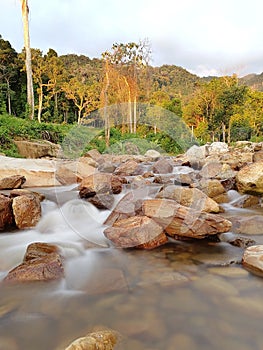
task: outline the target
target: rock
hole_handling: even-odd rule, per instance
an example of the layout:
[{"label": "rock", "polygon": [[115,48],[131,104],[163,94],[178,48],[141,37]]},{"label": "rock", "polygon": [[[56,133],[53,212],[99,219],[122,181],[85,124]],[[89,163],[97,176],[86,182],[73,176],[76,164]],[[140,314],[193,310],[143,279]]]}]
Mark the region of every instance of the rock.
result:
[{"label": "rock", "polygon": [[16,225],[19,229],[22,229],[32,227],[36,225],[40,219],[41,215],[41,207],[39,199],[36,196],[32,195],[31,197],[27,195],[20,195],[22,196],[14,197],[12,205],[13,213]]},{"label": "rock", "polygon": [[263,276],[263,245],[256,245],[249,247],[245,250],[242,261],[244,267],[248,269],[249,271],[258,275]]},{"label": "rock", "polygon": [[27,248],[26,252],[24,256],[23,262],[28,262],[28,261],[44,257],[54,253],[59,254],[60,254],[60,250],[56,245],[42,242],[33,242],[35,243],[31,243]]},{"label": "rock", "polygon": [[26,179],[24,176],[20,175],[15,175],[7,177],[1,179],[0,182],[0,190],[13,189],[21,188],[21,186],[25,183]]},{"label": "rock", "polygon": [[200,176],[201,176],[204,178],[214,178],[222,171],[222,167],[223,167],[222,163],[217,161],[212,161],[207,163],[202,167],[202,168],[200,172]]},{"label": "rock", "polygon": [[153,173],[160,174],[165,174],[172,173],[173,169],[173,165],[167,160],[163,158],[158,160],[154,163],[154,164],[152,168]]},{"label": "rock", "polygon": [[174,183],[175,185],[188,186],[192,184],[193,184],[196,179],[196,175],[193,171],[192,173],[184,173],[174,174]]},{"label": "rock", "polygon": [[229,150],[228,145],[226,143],[222,142],[213,142],[212,144],[208,146],[208,149],[209,155],[220,155],[228,152]]},{"label": "rock", "polygon": [[101,331],[98,331],[91,333],[88,334],[84,337],[79,338],[72,342],[65,350],[113,350],[118,341],[118,337],[119,337],[117,332],[110,330],[105,330]]},{"label": "rock", "polygon": [[114,174],[122,176],[126,176],[139,175],[140,171],[139,172],[139,167],[138,163],[134,160],[130,160],[122,164],[115,169]]},{"label": "rock", "polygon": [[198,188],[208,196],[208,197],[213,198],[226,193],[226,191],[224,187],[219,180],[215,179],[204,179],[206,180],[201,180],[198,184]]},{"label": "rock", "polygon": [[198,169],[199,169],[204,165],[206,157],[208,154],[208,150],[207,145],[202,146],[198,146],[194,145],[190,148],[189,148],[185,154],[187,159],[192,167]]},{"label": "rock", "polygon": [[169,241],[163,231],[163,228],[159,225],[153,220],[148,217],[144,216],[136,216],[116,221],[113,226],[106,229],[104,231],[105,236],[114,243],[115,246],[121,248],[126,248],[135,247],[139,246],[139,248],[151,249],[159,246]]},{"label": "rock", "polygon": [[260,198],[256,196],[248,195],[244,195],[231,202],[231,205],[238,208],[247,208],[251,207],[260,206]]},{"label": "rock", "polygon": [[262,150],[255,152],[253,155],[253,162],[263,161],[263,150]]},{"label": "rock", "polygon": [[32,158],[53,157],[58,157],[61,150],[60,146],[51,142],[44,140],[42,141],[37,142],[27,141],[14,141],[18,149],[18,151],[22,157],[28,158]]},{"label": "rock", "polygon": [[81,182],[83,178],[90,176],[94,174],[96,170],[97,163],[92,160],[94,159],[82,157],[78,159],[73,161],[69,160],[59,160],[57,161],[56,170],[56,178],[61,184],[66,185]]},{"label": "rock", "polygon": [[98,162],[102,159],[102,155],[97,149],[93,149],[85,153],[83,157],[87,157],[92,159],[96,162]]},{"label": "rock", "polygon": [[14,220],[12,210],[12,200],[8,197],[4,195],[0,194],[0,231],[1,231],[10,227],[14,224]]},{"label": "rock", "polygon": [[146,151],[145,156],[151,160],[153,161],[158,159],[158,157],[159,159],[161,155],[158,151],[151,149],[150,149]]},{"label": "rock", "polygon": [[143,199],[146,195],[145,191],[141,189],[136,189],[132,191],[127,193],[118,203],[112,212],[108,217],[104,223],[106,225],[112,225],[116,222],[115,221],[127,218],[139,214],[141,210],[141,204]]},{"label": "rock", "polygon": [[38,198],[40,202],[44,200],[45,198],[46,197],[42,194],[34,191],[32,191],[25,189],[14,189],[10,191],[10,198],[12,198],[23,195],[27,195],[27,196],[31,197],[32,195]]},{"label": "rock", "polygon": [[232,229],[234,233],[252,235],[259,235],[263,234],[263,216],[259,215],[252,215],[254,216],[244,217],[239,217],[229,218],[229,219],[232,223]]},{"label": "rock", "polygon": [[263,194],[263,161],[259,161],[248,165],[241,169],[237,174],[236,179],[237,187],[240,192],[249,194],[254,195],[262,196]]},{"label": "rock", "polygon": [[110,193],[117,194],[121,192],[122,191],[122,187],[123,181],[120,177],[113,175],[105,173],[96,173],[94,174],[89,176],[83,179],[79,187],[79,193],[81,198],[86,198],[92,196],[92,192],[94,195],[98,193]]},{"label": "rock", "polygon": [[217,203],[200,190],[196,188],[186,188],[181,186],[171,185],[166,187],[161,191],[157,194],[156,198],[163,198],[172,199],[184,206],[189,207],[195,210],[204,212],[208,212],[219,213],[220,209]]},{"label": "rock", "polygon": [[229,231],[231,227],[231,222],[216,214],[204,213],[180,205],[174,201],[169,199],[150,199],[148,200],[144,200],[142,204],[142,211],[144,215],[154,219],[157,223],[163,227],[167,234],[173,237],[185,237],[201,239],[208,236]]},{"label": "rock", "polygon": [[23,159],[0,156],[0,178],[7,177],[19,174],[25,177],[27,181],[24,185],[24,187],[43,187],[58,186],[62,184],[57,180],[55,176],[56,172],[56,167],[57,163],[55,160],[39,159]]},{"label": "rock", "polygon": [[111,209],[114,203],[114,198],[112,194],[110,193],[103,193],[99,194],[96,194],[88,199],[88,201],[99,209]]},{"label": "rock", "polygon": [[104,162],[102,162],[98,167],[98,171],[104,173],[114,173],[114,172],[116,168],[116,164],[115,166],[112,162],[106,161]]},{"label": "rock", "polygon": [[8,282],[20,282],[43,281],[47,281],[59,279],[64,276],[64,271],[62,259],[61,255],[59,253],[59,249],[54,245],[43,243],[36,242],[28,246],[27,250],[25,254],[23,262],[19,265],[10,271],[3,281]]}]

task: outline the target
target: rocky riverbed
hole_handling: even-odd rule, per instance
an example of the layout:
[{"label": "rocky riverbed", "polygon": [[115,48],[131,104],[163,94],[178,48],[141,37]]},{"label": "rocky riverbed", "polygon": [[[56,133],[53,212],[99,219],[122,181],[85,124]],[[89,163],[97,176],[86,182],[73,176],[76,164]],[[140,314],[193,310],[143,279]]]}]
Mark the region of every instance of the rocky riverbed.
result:
[{"label": "rocky riverbed", "polygon": [[99,345],[101,349],[201,349],[261,349],[261,337],[260,320],[263,314],[263,304],[261,300],[263,243],[262,209],[263,177],[262,144],[240,143],[230,149],[222,142],[199,147],[193,146],[186,154],[175,157],[164,157],[152,150],[143,156],[127,155],[123,156],[101,155],[93,150],[77,161],[57,160],[48,161],[48,182],[52,178],[54,187],[44,187],[47,183],[41,163],[34,167],[35,160],[18,160],[19,167],[15,167],[15,160],[1,158],[0,204],[1,250],[1,292],[3,297],[0,309],[0,347],[6,350],[29,349],[81,349]]}]

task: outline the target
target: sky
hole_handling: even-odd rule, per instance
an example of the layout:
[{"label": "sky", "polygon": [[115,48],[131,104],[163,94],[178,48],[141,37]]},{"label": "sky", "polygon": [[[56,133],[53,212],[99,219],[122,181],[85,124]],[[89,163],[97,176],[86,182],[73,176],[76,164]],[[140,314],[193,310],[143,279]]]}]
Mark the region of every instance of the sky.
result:
[{"label": "sky", "polygon": [[[259,74],[263,72],[263,25],[262,21],[263,5],[262,0],[93,0],[28,0],[29,8],[31,47],[41,49],[45,54],[50,47],[56,50],[59,55],[72,53],[85,55],[91,58],[100,57],[102,52],[110,49],[113,43],[125,43],[148,39],[152,48],[152,58],[151,65],[158,66],[165,64],[173,64],[184,68],[192,73],[202,76],[215,75],[219,76],[236,74],[240,77],[252,73]],[[20,0],[0,0],[0,33],[5,40],[9,40],[12,46],[19,52],[23,49],[23,33]]]}]

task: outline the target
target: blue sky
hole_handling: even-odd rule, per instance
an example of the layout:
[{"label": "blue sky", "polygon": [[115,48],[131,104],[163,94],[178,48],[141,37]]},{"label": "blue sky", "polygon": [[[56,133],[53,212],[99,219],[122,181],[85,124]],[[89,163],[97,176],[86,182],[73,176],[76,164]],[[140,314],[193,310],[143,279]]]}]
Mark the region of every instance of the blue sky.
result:
[{"label": "blue sky", "polygon": [[[73,53],[86,55],[90,57],[100,57],[101,53],[111,47],[114,42],[128,42],[148,38],[152,46],[152,65],[175,64],[201,76],[208,75],[230,75],[235,73],[241,76],[250,73],[263,73],[263,27],[262,22],[263,0],[133,0],[28,0],[30,9],[30,23],[31,47],[39,48],[45,52],[51,47],[61,54]],[[0,0],[0,33],[2,37],[10,42],[17,51],[21,51],[23,44],[23,39],[20,0]]]}]

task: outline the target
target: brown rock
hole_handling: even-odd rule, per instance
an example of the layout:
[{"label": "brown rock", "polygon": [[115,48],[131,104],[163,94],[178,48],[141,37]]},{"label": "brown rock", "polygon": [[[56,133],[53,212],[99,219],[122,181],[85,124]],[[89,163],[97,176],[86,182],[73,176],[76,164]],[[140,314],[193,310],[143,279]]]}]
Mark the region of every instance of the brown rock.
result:
[{"label": "brown rock", "polygon": [[162,191],[157,194],[156,198],[163,198],[172,199],[184,206],[190,207],[193,209],[204,212],[210,212],[217,213],[221,211],[218,205],[214,200],[210,198],[203,192],[196,188],[189,188],[173,185],[165,187]]},{"label": "brown rock", "polygon": [[4,195],[0,194],[0,231],[5,229],[13,225],[14,224],[14,220],[12,210],[12,200],[8,197]]},{"label": "brown rock", "polygon": [[97,162],[101,160],[102,156],[100,152],[97,149],[93,149],[89,151],[84,154],[84,157],[87,157],[92,159]]},{"label": "brown rock", "polygon": [[88,198],[88,201],[91,203],[99,209],[111,209],[114,203],[114,198],[112,194],[108,193],[103,193],[99,194],[96,194],[95,196]]},{"label": "brown rock", "polygon": [[84,337],[79,338],[72,342],[65,350],[113,350],[115,345],[117,344],[118,338],[118,333],[111,330],[104,330],[102,331],[98,331],[91,333],[88,334]]},{"label": "brown rock", "polygon": [[204,180],[201,180],[198,185],[198,188],[208,196],[208,197],[213,198],[226,193],[226,191],[224,187],[219,180],[215,179],[208,179]]},{"label": "brown rock", "polygon": [[59,249],[56,245],[51,244],[42,242],[36,242],[31,244],[27,247],[27,248],[23,261],[24,263],[35,259],[41,258],[54,253],[59,254],[60,254],[60,250]]},{"label": "brown rock", "polygon": [[254,216],[246,217],[239,217],[229,218],[230,221],[232,221],[232,229],[234,233],[244,234],[251,235],[259,235],[263,234],[263,217],[260,215],[252,215]]},{"label": "brown rock", "polygon": [[116,247],[122,248],[126,248],[140,246],[140,249],[145,244],[145,248],[151,249],[160,245],[167,242],[167,238],[163,232],[163,228],[159,225],[153,220],[148,217],[144,216],[135,216],[127,219],[123,219],[115,222],[113,226],[108,228],[104,232],[105,236],[114,243]]},{"label": "brown rock", "polygon": [[253,155],[253,162],[263,161],[263,150],[262,150],[255,152]]},{"label": "brown rock", "polygon": [[207,163],[201,168],[200,175],[205,178],[214,178],[222,171],[222,167],[223,167],[222,163],[217,161],[212,161]]},{"label": "brown rock", "polygon": [[21,188],[21,186],[25,183],[26,179],[24,176],[20,175],[14,175],[12,176],[6,177],[1,179],[0,182],[0,190],[10,189],[14,189]]},{"label": "brown rock", "polygon": [[172,173],[173,169],[173,165],[167,160],[165,159],[160,159],[154,163],[152,170],[154,173],[161,174],[165,174]]},{"label": "brown rock", "polygon": [[62,260],[59,254],[55,253],[51,253],[51,254],[35,259],[30,260],[27,262],[19,265],[9,272],[7,276],[5,277],[4,281],[11,282],[18,282],[41,281],[46,281],[59,279],[64,276],[64,271],[63,267]]},{"label": "brown rock", "polygon": [[12,207],[16,225],[20,229],[32,227],[36,225],[40,219],[41,215],[41,207],[39,199],[35,196],[21,195],[22,196],[15,197],[13,200]]},{"label": "brown rock", "polygon": [[139,167],[138,163],[134,160],[129,160],[131,161],[128,161],[123,164],[122,164],[116,168],[114,173],[117,175],[126,176],[136,175],[139,174]]},{"label": "brown rock", "polygon": [[231,202],[232,205],[239,208],[247,208],[251,207],[260,206],[260,198],[257,196],[248,195],[244,195],[242,196],[236,200]]},{"label": "brown rock", "polygon": [[254,163],[253,163],[244,167],[238,172],[236,177],[237,187],[240,192],[249,194],[262,196],[263,194],[263,161],[259,161]]},{"label": "brown rock", "polygon": [[18,196],[25,195],[31,197],[32,195],[38,198],[40,202],[41,200],[42,202],[45,198],[46,197],[42,194],[34,191],[32,191],[25,189],[14,189],[10,191],[10,198],[13,198]]},{"label": "brown rock", "polygon": [[112,225],[116,222],[115,221],[127,218],[139,214],[141,210],[141,205],[142,201],[145,196],[145,193],[140,189],[136,189],[132,191],[127,193],[119,202],[112,212],[108,217],[104,223],[106,225]]},{"label": "brown rock", "polygon": [[231,227],[231,222],[218,215],[201,212],[182,206],[170,199],[151,199],[147,200],[143,200],[142,207],[143,214],[154,219],[157,223],[163,227],[168,235],[173,236],[180,236],[201,239],[208,236],[229,231]]},{"label": "brown rock", "polygon": [[[80,194],[81,198],[85,198],[85,192],[91,193],[92,192],[97,193],[101,193],[110,192],[114,194],[118,194],[122,191],[122,187],[123,181],[120,177],[113,175],[105,173],[96,173],[94,174],[89,176],[83,179],[79,187]],[[91,196],[90,194],[87,196]]]},{"label": "brown rock", "polygon": [[24,141],[15,141],[15,143],[21,156],[27,158],[33,158],[52,157],[58,157],[61,147],[58,145],[48,141],[44,140],[40,142]]},{"label": "brown rock", "polygon": [[263,277],[263,245],[255,245],[250,247],[249,247],[245,250],[242,261],[244,267],[245,267],[251,272]]}]

